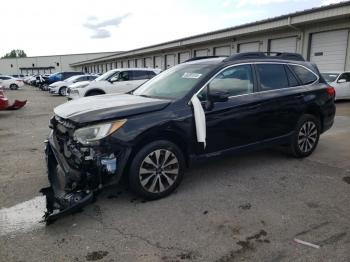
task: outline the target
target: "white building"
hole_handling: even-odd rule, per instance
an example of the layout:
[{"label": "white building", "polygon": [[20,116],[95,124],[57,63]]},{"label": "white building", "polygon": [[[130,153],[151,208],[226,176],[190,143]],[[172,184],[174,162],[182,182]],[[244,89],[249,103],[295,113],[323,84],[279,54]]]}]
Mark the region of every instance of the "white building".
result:
[{"label": "white building", "polygon": [[152,67],[166,69],[193,57],[213,55],[230,55],[241,52],[252,51],[277,52],[297,52],[318,65],[321,71],[333,71],[350,70],[350,42],[349,38],[350,24],[350,1],[306,10],[260,21],[211,32],[129,51],[117,53],[103,57],[86,60],[70,64],[74,69],[89,72],[104,72],[112,68],[135,67]]},{"label": "white building", "polygon": [[100,53],[95,53],[73,54],[61,55],[45,56],[41,56],[21,58],[10,58],[0,59],[0,74],[7,75],[12,75],[21,74],[26,75],[51,73],[55,72],[64,71],[74,71],[79,69],[70,66],[70,64],[80,61],[85,60],[93,59],[104,56],[112,54],[116,54],[118,52],[104,52]]}]

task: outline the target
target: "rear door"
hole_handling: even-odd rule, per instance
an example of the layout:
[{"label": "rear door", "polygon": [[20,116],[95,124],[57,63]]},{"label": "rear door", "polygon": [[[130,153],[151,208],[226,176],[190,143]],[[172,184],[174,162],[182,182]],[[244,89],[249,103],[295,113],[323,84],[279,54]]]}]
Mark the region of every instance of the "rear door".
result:
[{"label": "rear door", "polygon": [[260,116],[257,122],[257,127],[259,130],[259,140],[265,140],[282,137],[292,132],[301,114],[304,109],[303,96],[304,89],[293,71],[287,65],[274,63],[256,63],[255,68],[259,83],[259,96],[261,100],[260,113],[259,111]]},{"label": "rear door", "polygon": [[[246,145],[252,143],[257,142],[258,138],[256,124],[259,118],[259,97],[254,93],[255,79],[254,72],[250,64],[232,66],[224,70],[220,73],[200,92],[198,96],[205,108],[207,131],[207,144],[205,152],[210,153]],[[207,101],[207,94],[216,91],[227,92],[231,95],[227,102],[215,102],[212,107],[206,107]]]}]

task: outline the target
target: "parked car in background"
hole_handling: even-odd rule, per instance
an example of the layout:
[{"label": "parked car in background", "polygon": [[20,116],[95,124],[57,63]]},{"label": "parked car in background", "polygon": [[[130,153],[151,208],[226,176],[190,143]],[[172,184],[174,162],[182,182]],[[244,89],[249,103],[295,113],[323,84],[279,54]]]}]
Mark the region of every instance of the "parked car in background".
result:
[{"label": "parked car in background", "polygon": [[0,85],[8,89],[15,90],[24,86],[24,83],[22,79],[20,79],[10,76],[4,75],[0,75]]},{"label": "parked car in background", "polygon": [[[275,56],[258,53],[242,53],[226,58],[195,59],[172,67],[145,83],[130,94],[113,94],[79,99],[57,106],[50,121],[51,130],[46,145],[46,155],[49,180],[51,187],[42,189],[47,199],[46,221],[51,221],[65,214],[76,211],[93,200],[95,195],[105,186],[118,183],[123,176],[128,181],[132,191],[146,199],[156,199],[167,196],[177,188],[183,178],[186,166],[195,161],[241,152],[276,146],[286,146],[294,157],[302,158],[311,155],[317,146],[321,134],[333,126],[335,113],[334,88],[329,86],[320,74],[316,66],[307,61],[299,54],[281,53]],[[125,71],[119,71],[117,79]]]},{"label": "parked car in background", "polygon": [[58,73],[51,74],[47,79],[47,85],[49,85],[53,83],[58,81],[62,81],[72,76],[79,75],[84,75],[84,73],[82,72],[56,72]]},{"label": "parked car in background", "polygon": [[[79,91],[77,91],[81,88],[84,88],[90,84],[92,82],[90,81],[83,81],[79,82],[69,85],[67,89],[67,93],[66,95],[69,101],[70,100],[74,99],[70,96],[76,96],[75,93],[79,93]],[[98,76],[95,75],[97,79]]]},{"label": "parked car in background", "polygon": [[72,84],[83,81],[91,81],[97,78],[95,77],[97,76],[87,75],[74,75],[62,81],[58,81],[49,85],[49,92],[53,94],[58,94],[62,96],[66,95],[67,88]]},{"label": "parked car in background", "polygon": [[326,73],[322,73],[322,75],[325,79],[331,86],[335,88],[336,94],[335,100],[346,99],[350,99],[350,72],[324,72]]},{"label": "parked car in background", "polygon": [[117,69],[111,70],[100,76],[93,81],[87,86],[83,88],[79,88],[71,89],[69,96],[70,99],[74,99],[87,96],[91,96],[104,94],[117,93],[126,93],[135,89],[141,85],[145,82],[157,75],[160,71],[159,69],[141,68],[128,68],[124,69]]}]

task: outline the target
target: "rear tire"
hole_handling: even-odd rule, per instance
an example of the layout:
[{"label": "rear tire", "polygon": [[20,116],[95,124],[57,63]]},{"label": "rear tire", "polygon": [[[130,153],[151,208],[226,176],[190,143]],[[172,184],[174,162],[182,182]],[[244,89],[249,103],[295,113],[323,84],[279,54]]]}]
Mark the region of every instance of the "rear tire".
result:
[{"label": "rear tire", "polygon": [[18,89],[18,85],[14,84],[12,84],[8,87],[12,90],[17,90]]},{"label": "rear tire", "polygon": [[60,91],[58,92],[60,96],[65,96],[66,94],[67,87],[62,87],[58,90]]},{"label": "rear tire", "polygon": [[132,191],[144,198],[151,200],[162,198],[172,193],[178,186],[181,182],[184,174],[185,162],[182,151],[172,142],[165,140],[158,140],[146,145],[137,152],[131,162],[129,174],[129,184]]},{"label": "rear tire", "polygon": [[306,114],[301,117],[298,122],[295,129],[293,134],[292,139],[290,146],[290,151],[292,155],[298,158],[302,158],[311,155],[317,146],[319,139],[321,127],[319,119],[312,115]]}]

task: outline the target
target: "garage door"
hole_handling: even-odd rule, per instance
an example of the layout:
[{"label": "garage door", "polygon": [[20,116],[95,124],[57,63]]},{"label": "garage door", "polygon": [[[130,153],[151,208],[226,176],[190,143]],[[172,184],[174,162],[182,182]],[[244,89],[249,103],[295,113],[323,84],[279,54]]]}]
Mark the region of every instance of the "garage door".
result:
[{"label": "garage door", "polygon": [[165,56],[166,62],[166,68],[169,68],[174,66],[175,64],[175,55],[173,54],[169,54],[171,55],[167,55]]},{"label": "garage door", "polygon": [[332,31],[313,34],[311,38],[310,57],[310,61],[317,64],[321,72],[324,71],[343,71],[345,68],[345,63],[348,41],[349,30],[335,30],[337,31]]},{"label": "garage door", "polygon": [[259,42],[253,42],[249,43],[245,43],[239,44],[238,52],[240,53],[247,52],[255,52],[260,50],[260,46]]},{"label": "garage door", "polygon": [[162,60],[160,56],[155,56],[154,58],[154,62],[155,68],[163,69],[162,68]]},{"label": "garage door", "polygon": [[214,55],[217,56],[230,56],[230,46],[223,46],[221,47],[215,47],[214,50]]},{"label": "garage door", "polygon": [[134,64],[134,60],[132,59],[133,60],[128,60],[128,67],[130,68],[134,68],[135,66]]},{"label": "garage door", "polygon": [[136,67],[141,68],[143,67],[143,63],[142,59],[137,59],[136,62]]},{"label": "garage door", "polygon": [[289,38],[271,39],[270,42],[270,51],[273,52],[288,52],[295,53],[297,50],[297,38],[295,37],[287,37]]},{"label": "garage door", "polygon": [[209,56],[208,55],[208,49],[202,49],[198,50],[195,50],[195,57]]},{"label": "garage door", "polygon": [[145,62],[145,67],[148,68],[152,68],[153,67],[152,64],[152,58],[151,57],[147,57],[146,59],[145,57],[144,64]]},{"label": "garage door", "polygon": [[190,59],[190,53],[188,52],[181,52],[183,53],[179,53],[179,63],[182,63],[189,59]]}]

